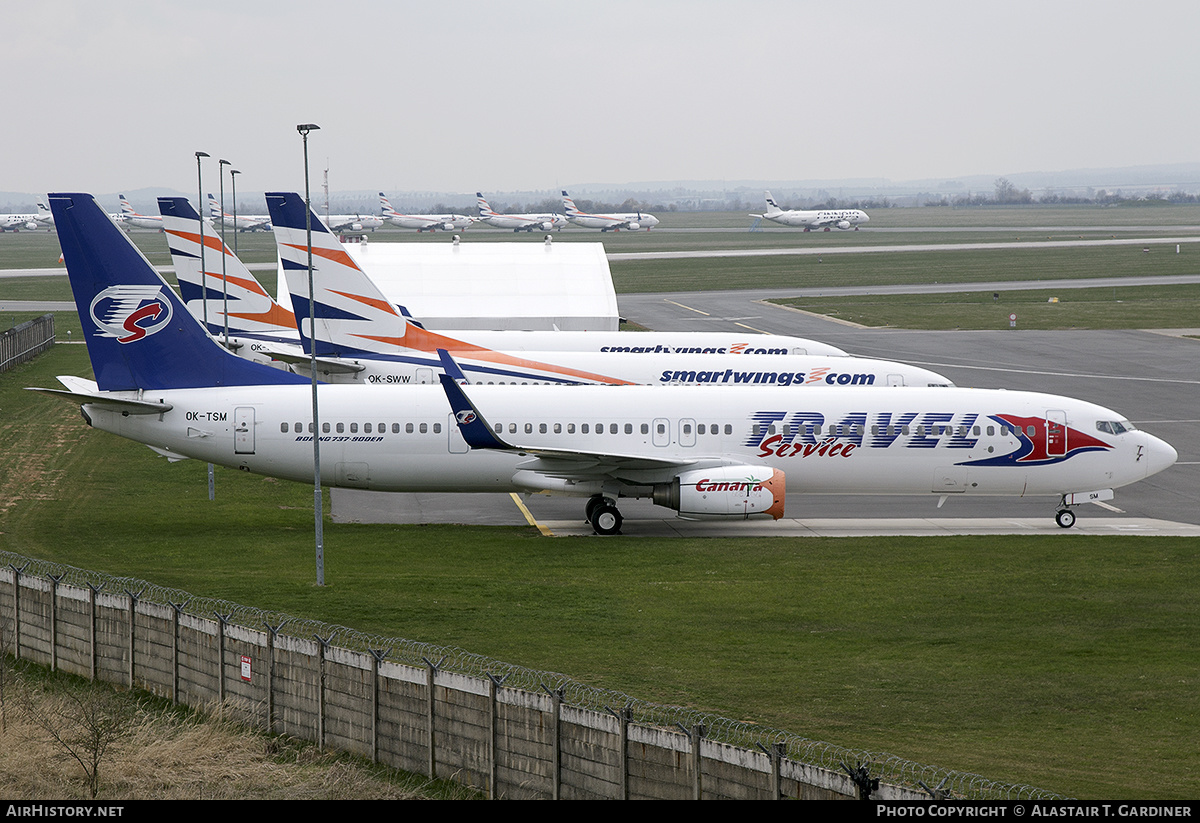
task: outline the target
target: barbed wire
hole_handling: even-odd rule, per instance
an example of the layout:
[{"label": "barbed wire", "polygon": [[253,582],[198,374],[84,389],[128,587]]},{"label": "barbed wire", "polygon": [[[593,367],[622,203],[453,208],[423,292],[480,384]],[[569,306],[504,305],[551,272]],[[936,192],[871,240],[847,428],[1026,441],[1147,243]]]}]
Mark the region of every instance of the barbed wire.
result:
[{"label": "barbed wire", "polygon": [[250,607],[220,599],[208,598],[134,578],[112,576],[0,550],[0,564],[19,571],[24,576],[45,578],[105,593],[130,595],[140,601],[173,606],[192,616],[214,617],[250,629],[271,631],[297,638],[314,639],[352,651],[374,653],[391,662],[484,678],[493,677],[508,688],[537,692],[553,691],[568,705],[601,713],[623,712],[637,725],[687,731],[702,726],[704,738],[750,750],[770,751],[779,744],[789,760],[841,773],[843,764],[865,765],[880,781],[920,791],[935,789],[947,798],[1064,800],[1066,796],[1024,784],[1003,783],[975,774],[916,763],[890,754],[850,748],[806,738],[792,733],[682,707],[648,702],[617,691],[589,686],[560,673],[529,669],[452,647],[374,634],[281,612]]}]

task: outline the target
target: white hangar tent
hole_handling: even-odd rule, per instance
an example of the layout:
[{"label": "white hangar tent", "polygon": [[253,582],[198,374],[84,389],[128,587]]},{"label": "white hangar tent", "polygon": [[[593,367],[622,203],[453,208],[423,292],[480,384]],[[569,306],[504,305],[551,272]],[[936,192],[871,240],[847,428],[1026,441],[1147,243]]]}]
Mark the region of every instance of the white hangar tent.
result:
[{"label": "white hangar tent", "polygon": [[[619,314],[607,258],[602,243],[453,243],[448,241],[433,243],[346,243],[343,247],[392,303],[401,305],[428,329],[442,329],[615,331],[619,325]],[[281,270],[278,295],[283,306],[292,307]]]}]

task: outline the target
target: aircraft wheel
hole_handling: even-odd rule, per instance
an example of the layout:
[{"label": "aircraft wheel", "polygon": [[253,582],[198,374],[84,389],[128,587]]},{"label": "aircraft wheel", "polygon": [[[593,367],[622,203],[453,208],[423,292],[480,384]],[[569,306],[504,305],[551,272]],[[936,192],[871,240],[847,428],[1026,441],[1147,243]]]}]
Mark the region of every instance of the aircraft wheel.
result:
[{"label": "aircraft wheel", "polygon": [[1056,517],[1055,517],[1057,525],[1064,529],[1072,527],[1077,519],[1075,515],[1070,509],[1062,509],[1056,513]]},{"label": "aircraft wheel", "polygon": [[623,519],[616,507],[606,502],[595,507],[590,519],[595,533],[601,535],[610,535],[619,534]]},{"label": "aircraft wheel", "polygon": [[585,520],[590,523],[592,521],[594,513],[597,507],[605,503],[606,501],[604,497],[599,494],[588,499],[587,503],[585,505]]}]

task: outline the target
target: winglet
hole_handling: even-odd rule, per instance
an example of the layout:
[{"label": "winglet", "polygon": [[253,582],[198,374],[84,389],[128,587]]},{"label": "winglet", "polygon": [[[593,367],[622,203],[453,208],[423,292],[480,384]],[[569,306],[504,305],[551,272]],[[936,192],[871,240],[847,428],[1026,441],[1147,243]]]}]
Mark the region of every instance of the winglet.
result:
[{"label": "winglet", "polygon": [[458,365],[445,349],[437,349],[437,353],[441,362],[443,370],[448,375],[456,382],[461,385],[469,384],[469,381]]},{"label": "winglet", "polygon": [[473,449],[484,449],[512,450],[514,447],[497,437],[491,427],[466,395],[462,387],[456,380],[455,373],[461,378],[462,372],[445,349],[439,349],[438,354],[442,361],[444,372],[439,378],[455,417],[456,422],[465,441]]}]

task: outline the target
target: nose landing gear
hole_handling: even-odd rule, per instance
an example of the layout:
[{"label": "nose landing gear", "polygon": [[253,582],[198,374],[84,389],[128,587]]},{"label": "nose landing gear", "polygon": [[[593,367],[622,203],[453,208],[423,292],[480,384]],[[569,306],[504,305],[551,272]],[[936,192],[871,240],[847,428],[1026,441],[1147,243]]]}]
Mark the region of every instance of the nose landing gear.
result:
[{"label": "nose landing gear", "polygon": [[1060,508],[1055,515],[1055,519],[1058,526],[1065,529],[1071,528],[1076,523],[1076,515],[1071,509],[1067,507],[1065,499],[1060,504]]},{"label": "nose landing gear", "polygon": [[585,509],[585,514],[595,533],[601,535],[610,535],[619,534],[623,519],[613,500],[609,498],[598,495],[589,499]]}]

